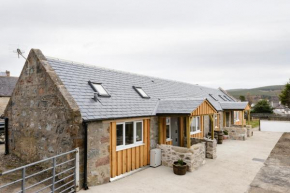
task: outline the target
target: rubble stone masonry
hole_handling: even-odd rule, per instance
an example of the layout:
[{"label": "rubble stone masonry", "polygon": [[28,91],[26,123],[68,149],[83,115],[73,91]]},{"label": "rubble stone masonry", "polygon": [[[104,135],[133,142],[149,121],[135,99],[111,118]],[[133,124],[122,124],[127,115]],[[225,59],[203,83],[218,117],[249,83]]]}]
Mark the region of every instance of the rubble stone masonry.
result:
[{"label": "rubble stone masonry", "polygon": [[[17,156],[25,162],[29,163],[69,151],[77,147],[80,147],[80,164],[83,164],[82,158],[83,154],[83,131],[81,115],[78,106],[68,92],[59,78],[46,60],[41,51],[33,49],[31,51],[20,76],[4,114],[9,118],[9,149],[11,153]],[[83,167],[81,166],[80,176],[84,168]]]},{"label": "rubble stone masonry", "polygon": [[161,149],[162,157],[162,165],[164,166],[173,167],[173,162],[177,161],[181,158],[188,166],[188,171],[192,172],[192,171],[196,170],[200,167],[205,164],[205,143],[201,143],[193,145],[189,148],[172,146],[171,145],[167,145],[161,144],[163,145],[159,145],[156,147]]},{"label": "rubble stone masonry", "polygon": [[91,186],[97,185],[109,182],[110,178],[110,123],[108,122],[104,122],[100,121],[98,122],[93,122],[88,124],[88,185]]}]

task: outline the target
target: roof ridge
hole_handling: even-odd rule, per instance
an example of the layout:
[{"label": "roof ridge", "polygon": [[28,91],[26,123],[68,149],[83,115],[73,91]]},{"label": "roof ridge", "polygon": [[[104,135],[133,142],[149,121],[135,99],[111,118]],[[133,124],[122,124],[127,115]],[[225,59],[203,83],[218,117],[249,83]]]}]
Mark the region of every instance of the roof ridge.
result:
[{"label": "roof ridge", "polygon": [[106,67],[95,65],[83,63],[70,60],[62,59],[50,56],[44,56],[46,57],[53,60],[63,61],[64,62],[71,63],[75,65],[87,66],[88,67],[98,68],[110,71],[123,73],[125,74],[129,74],[143,77],[152,78],[156,79],[169,81],[178,83],[189,84],[187,85],[195,86],[201,88],[205,88],[216,89],[214,88],[208,87],[197,85],[199,84],[194,84],[186,82],[175,80],[165,78],[161,78],[149,75],[140,74],[132,72],[130,72],[119,70],[114,69]]}]

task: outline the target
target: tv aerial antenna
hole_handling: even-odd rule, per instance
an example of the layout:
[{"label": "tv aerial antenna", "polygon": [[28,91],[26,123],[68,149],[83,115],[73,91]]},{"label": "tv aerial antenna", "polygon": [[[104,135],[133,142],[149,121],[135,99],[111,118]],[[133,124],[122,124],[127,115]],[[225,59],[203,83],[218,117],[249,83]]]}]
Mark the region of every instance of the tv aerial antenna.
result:
[{"label": "tv aerial antenna", "polygon": [[20,56],[26,60],[28,59],[23,55],[25,52],[26,51],[19,49],[21,48],[16,48],[18,49],[12,51],[15,53],[17,53],[19,59],[20,57]]},{"label": "tv aerial antenna", "polygon": [[22,57],[23,59],[27,60],[27,59],[24,55],[25,51],[27,47],[28,46],[16,44],[9,44],[9,51],[13,53],[14,56],[16,52],[18,58]]}]

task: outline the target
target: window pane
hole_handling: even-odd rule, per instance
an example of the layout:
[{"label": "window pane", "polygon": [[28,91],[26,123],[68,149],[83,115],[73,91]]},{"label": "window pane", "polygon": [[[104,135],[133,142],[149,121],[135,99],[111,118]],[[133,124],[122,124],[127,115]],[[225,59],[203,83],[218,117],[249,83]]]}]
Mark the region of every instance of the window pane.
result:
[{"label": "window pane", "polygon": [[200,130],[200,117],[196,117],[196,124],[197,128],[196,129],[197,131]]},{"label": "window pane", "polygon": [[108,95],[108,94],[101,84],[93,84],[98,93],[98,94],[103,95]]},{"label": "window pane", "polygon": [[125,123],[125,145],[129,145],[134,143],[134,135],[133,126],[133,122],[127,122],[129,123]]},{"label": "window pane", "polygon": [[166,137],[167,139],[170,138],[170,126],[168,125],[166,125]]},{"label": "window pane", "polygon": [[117,124],[117,132],[116,130],[117,136],[117,146],[125,144],[123,142],[123,124],[119,124],[118,126]]},{"label": "window pane", "polygon": [[138,142],[142,141],[143,137],[142,130],[142,122],[137,122],[136,125],[136,142]]},{"label": "window pane", "polygon": [[191,122],[191,127],[190,125],[191,129],[191,132],[195,132],[196,130],[196,118],[193,118]]},{"label": "window pane", "polygon": [[136,88],[140,94],[144,97],[148,97],[148,95],[144,92],[142,88]]}]

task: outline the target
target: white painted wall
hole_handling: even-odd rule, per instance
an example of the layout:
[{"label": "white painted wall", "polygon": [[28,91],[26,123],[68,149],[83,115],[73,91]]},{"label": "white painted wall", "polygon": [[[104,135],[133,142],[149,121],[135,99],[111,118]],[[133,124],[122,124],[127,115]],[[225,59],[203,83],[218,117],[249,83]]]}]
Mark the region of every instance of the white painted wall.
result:
[{"label": "white painted wall", "polygon": [[290,121],[276,121],[262,120],[261,119],[260,124],[261,131],[265,131],[282,132],[290,132]]}]

